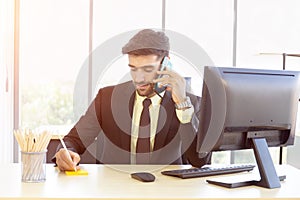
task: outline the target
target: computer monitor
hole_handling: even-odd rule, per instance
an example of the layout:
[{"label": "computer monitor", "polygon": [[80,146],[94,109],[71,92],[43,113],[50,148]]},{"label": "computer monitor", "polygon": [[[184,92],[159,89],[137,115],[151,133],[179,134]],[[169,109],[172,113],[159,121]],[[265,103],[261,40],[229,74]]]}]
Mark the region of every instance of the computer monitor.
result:
[{"label": "computer monitor", "polygon": [[199,126],[197,150],[200,156],[205,156],[207,152],[218,151],[248,149],[253,149],[259,171],[262,180],[249,182],[246,184],[253,184],[268,188],[275,188],[280,187],[280,180],[276,172],[268,147],[292,145],[294,141],[297,111],[299,98],[300,81],[298,71],[271,70],[216,67],[210,67],[206,66],[204,70],[203,85]]}]

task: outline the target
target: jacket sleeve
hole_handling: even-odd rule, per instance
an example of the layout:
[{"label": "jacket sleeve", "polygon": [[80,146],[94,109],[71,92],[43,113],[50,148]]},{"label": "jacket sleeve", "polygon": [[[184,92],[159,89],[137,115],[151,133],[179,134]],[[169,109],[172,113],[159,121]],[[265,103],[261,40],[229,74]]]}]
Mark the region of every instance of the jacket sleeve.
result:
[{"label": "jacket sleeve", "polygon": [[200,157],[197,151],[197,142],[199,133],[200,111],[201,107],[200,109],[201,98],[197,96],[189,94],[188,94],[194,107],[194,112],[190,123],[185,124],[181,124],[181,128],[182,127],[184,131],[182,133],[182,147],[184,152],[183,156],[184,162],[192,165],[196,167],[200,167],[206,164],[210,164],[211,162],[211,153],[209,153],[204,157]]},{"label": "jacket sleeve", "polygon": [[[101,121],[100,116],[101,118],[100,111],[100,105],[102,94],[101,96],[102,91],[100,89],[99,92],[88,108],[86,112],[78,121],[64,138],[64,141],[68,149],[80,154],[84,153],[84,152],[89,145],[93,143],[101,130],[101,126],[100,123]],[[62,148],[61,144],[59,144],[56,150],[56,153],[61,148]],[[55,157],[53,157],[51,161],[56,162]]]}]

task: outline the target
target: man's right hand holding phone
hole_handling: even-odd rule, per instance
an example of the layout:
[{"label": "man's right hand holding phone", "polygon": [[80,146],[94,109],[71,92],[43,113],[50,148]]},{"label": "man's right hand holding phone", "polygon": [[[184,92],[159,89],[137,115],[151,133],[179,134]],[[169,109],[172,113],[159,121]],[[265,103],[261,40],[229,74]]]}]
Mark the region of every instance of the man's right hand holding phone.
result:
[{"label": "man's right hand holding phone", "polygon": [[[161,88],[166,87],[166,90],[171,91],[172,95],[172,97],[175,103],[178,104],[185,101],[186,99],[186,82],[184,78],[180,75],[177,72],[173,71],[166,66],[164,64],[165,59],[162,64],[161,70],[157,71],[158,77],[155,79],[153,81],[158,88]],[[166,59],[167,57],[164,58]]]}]

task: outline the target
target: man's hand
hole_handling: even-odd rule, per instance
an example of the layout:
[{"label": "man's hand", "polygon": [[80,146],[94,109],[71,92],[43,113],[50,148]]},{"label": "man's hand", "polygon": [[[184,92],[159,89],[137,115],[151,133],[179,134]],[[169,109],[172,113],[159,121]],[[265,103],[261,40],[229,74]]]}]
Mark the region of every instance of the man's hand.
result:
[{"label": "man's hand", "polygon": [[[61,148],[55,155],[56,159],[56,163],[58,167],[61,171],[67,171],[77,169],[77,170],[81,167],[77,166],[78,162],[79,164],[80,158],[79,154],[76,153],[72,151],[68,150],[68,153],[65,149]],[[71,160],[70,158],[71,156]]]},{"label": "man's hand", "polygon": [[161,87],[166,86],[168,91],[171,91],[172,93],[172,97],[175,103],[177,104],[185,101],[186,99],[186,82],[184,78],[180,75],[174,71],[165,70],[163,71],[157,71],[158,76],[160,74],[164,75],[163,77],[153,80],[154,83],[159,83],[159,87]]}]

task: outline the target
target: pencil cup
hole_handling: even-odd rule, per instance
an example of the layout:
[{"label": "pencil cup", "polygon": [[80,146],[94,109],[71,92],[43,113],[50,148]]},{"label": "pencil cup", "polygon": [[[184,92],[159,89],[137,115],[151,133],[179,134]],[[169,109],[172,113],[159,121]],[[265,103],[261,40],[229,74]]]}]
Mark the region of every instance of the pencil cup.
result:
[{"label": "pencil cup", "polygon": [[31,183],[38,182],[44,182],[46,179],[46,151],[40,152],[27,152],[21,151],[21,165],[22,182],[33,182]]}]

